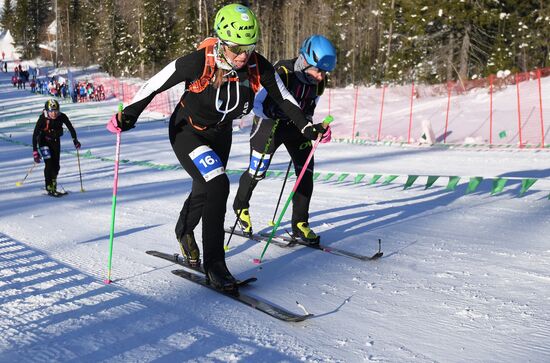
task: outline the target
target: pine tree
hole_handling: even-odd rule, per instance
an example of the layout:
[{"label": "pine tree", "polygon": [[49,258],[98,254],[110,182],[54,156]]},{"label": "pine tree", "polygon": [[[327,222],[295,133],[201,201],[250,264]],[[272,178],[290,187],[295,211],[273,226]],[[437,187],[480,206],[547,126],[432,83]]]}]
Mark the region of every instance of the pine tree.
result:
[{"label": "pine tree", "polygon": [[14,9],[12,5],[11,0],[4,0],[2,11],[0,18],[0,27],[1,27],[5,30],[11,30],[13,29],[13,25],[14,15],[15,14]]},{"label": "pine tree", "polygon": [[148,67],[151,73],[156,73],[156,71],[165,66],[168,60],[171,41],[172,41],[173,27],[167,15],[169,7],[168,1],[164,0],[145,0],[143,6],[143,37],[141,41],[142,51],[141,55],[144,62]]},{"label": "pine tree", "polygon": [[174,27],[174,40],[170,46],[170,58],[175,58],[184,55],[196,49],[197,44],[201,41],[200,34],[199,11],[196,0],[182,0],[177,3],[175,17],[176,21]]}]

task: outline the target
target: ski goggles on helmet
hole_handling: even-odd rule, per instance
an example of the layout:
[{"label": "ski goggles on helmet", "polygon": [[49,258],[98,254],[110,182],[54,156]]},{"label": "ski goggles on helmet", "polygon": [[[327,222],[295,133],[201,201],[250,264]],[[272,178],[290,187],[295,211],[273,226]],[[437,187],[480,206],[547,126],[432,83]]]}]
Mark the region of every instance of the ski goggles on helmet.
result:
[{"label": "ski goggles on helmet", "polygon": [[227,41],[223,41],[222,43],[231,53],[239,55],[240,54],[244,53],[248,55],[250,55],[255,49],[256,44],[246,45],[241,45]]}]

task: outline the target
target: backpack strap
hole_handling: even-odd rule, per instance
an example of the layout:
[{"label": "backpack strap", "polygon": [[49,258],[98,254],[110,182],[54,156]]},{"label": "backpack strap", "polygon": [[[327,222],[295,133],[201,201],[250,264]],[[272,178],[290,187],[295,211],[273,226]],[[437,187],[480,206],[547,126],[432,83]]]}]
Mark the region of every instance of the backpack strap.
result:
[{"label": "backpack strap", "polygon": [[195,93],[199,93],[203,91],[208,85],[210,81],[214,76],[216,64],[215,60],[214,49],[214,45],[217,43],[218,39],[213,37],[209,37],[199,44],[198,49],[205,49],[205,63],[201,77],[189,84],[188,89],[191,92]]},{"label": "backpack strap", "polygon": [[[248,62],[248,68],[249,82],[254,93],[257,93],[260,88],[261,84],[260,83],[260,74],[258,64],[257,52],[253,52],[253,53]],[[251,61],[253,57],[254,61]]]}]

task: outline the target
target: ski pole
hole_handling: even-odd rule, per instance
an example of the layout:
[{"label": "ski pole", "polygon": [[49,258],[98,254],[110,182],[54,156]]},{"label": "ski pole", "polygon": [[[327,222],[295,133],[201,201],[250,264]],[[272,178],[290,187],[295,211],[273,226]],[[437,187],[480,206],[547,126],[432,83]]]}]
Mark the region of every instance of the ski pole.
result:
[{"label": "ski pole", "polygon": [[290,160],[288,165],[286,173],[281,190],[279,196],[278,200],[273,217],[272,218],[269,222],[269,226],[274,226],[275,222],[274,222],[282,197],[283,192],[287,181],[292,163],[292,160]]},{"label": "ski pole", "polygon": [[82,181],[82,177],[81,170],[80,162],[79,149],[76,149],[77,157],[78,164],[79,174],[81,189],[81,190],[79,191],[84,192]]},{"label": "ski pole", "polygon": [[[116,203],[118,182],[119,160],[120,150],[121,137],[120,132],[117,132],[116,137],[117,137],[116,142],[115,158],[114,175],[113,190],[112,201],[111,218],[110,231],[109,248],[108,271],[107,278],[103,281],[107,284],[110,284],[112,282],[111,277],[112,255],[113,249],[114,231],[115,221]],[[118,118],[121,119],[121,115],[123,107],[123,103],[119,103],[118,114]]]},{"label": "ski pole", "polygon": [[20,181],[16,182],[16,186],[22,186],[26,179],[30,174],[34,168],[37,164],[38,163],[33,163],[33,164],[26,174],[24,178]]},{"label": "ski pole", "polygon": [[[313,146],[311,151],[306,160],[290,194],[273,228],[259,259],[254,259],[254,264],[260,264],[264,255],[276,232],[289,205],[304,175],[317,147],[321,140],[322,136],[323,135],[319,135]],[[333,117],[329,115],[323,121],[323,126],[326,127],[333,121]]]},{"label": "ski pole", "polygon": [[[247,200],[250,199],[253,190],[252,185],[257,176],[259,170],[268,151],[276,129],[280,120],[276,119],[274,124],[270,132],[270,134],[263,151],[251,181],[248,187],[246,198]],[[234,224],[232,228],[226,244],[224,248],[227,251],[229,248],[229,244],[231,240],[234,231],[237,225],[239,220],[240,214],[243,210],[239,210]]]}]

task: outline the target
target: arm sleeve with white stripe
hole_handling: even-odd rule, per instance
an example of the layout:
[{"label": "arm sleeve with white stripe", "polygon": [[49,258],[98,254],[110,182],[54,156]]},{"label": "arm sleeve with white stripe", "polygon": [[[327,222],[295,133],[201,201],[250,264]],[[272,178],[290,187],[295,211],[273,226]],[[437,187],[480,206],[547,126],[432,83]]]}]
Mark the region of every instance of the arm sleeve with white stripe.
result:
[{"label": "arm sleeve with white stripe", "polygon": [[182,82],[191,82],[199,78],[202,74],[205,62],[205,51],[202,49],[179,58],[173,61],[146,82],[139,90],[134,97],[131,103],[123,109],[123,114],[135,122],[139,116],[157,94],[161,93]]}]

